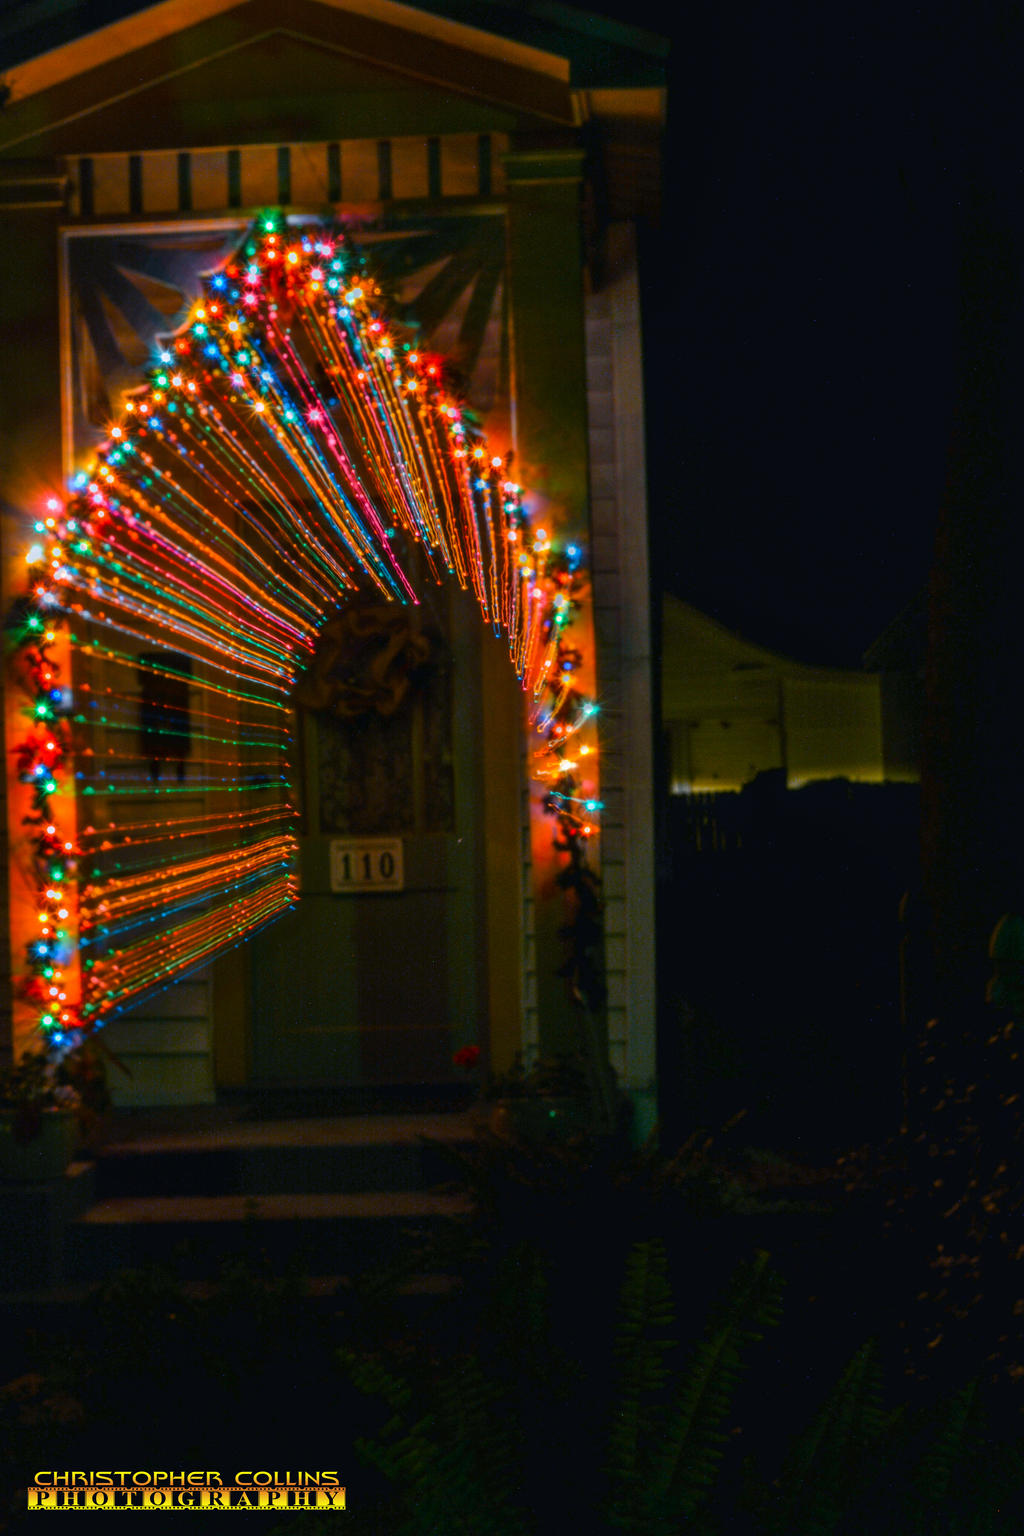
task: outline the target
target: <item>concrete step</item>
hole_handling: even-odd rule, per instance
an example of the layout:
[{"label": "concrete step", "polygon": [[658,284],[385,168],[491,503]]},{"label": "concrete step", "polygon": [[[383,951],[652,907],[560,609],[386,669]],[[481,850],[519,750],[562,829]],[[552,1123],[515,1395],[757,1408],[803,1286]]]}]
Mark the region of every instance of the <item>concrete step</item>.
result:
[{"label": "concrete step", "polygon": [[68,1223],[63,1247],[65,1279],[94,1282],[120,1268],[168,1264],[183,1278],[212,1278],[224,1262],[238,1256],[269,1263],[277,1271],[297,1267],[306,1275],[353,1276],[408,1249],[411,1242],[469,1213],[469,1197],[457,1191],[459,1168],[452,1151],[472,1142],[474,1123],[464,1112],[379,1114],[263,1120],[209,1107],[186,1112],[117,1117],[107,1144],[95,1154],[95,1199]]},{"label": "concrete step", "polygon": [[106,1143],[70,1174],[41,1192],[33,1186],[12,1193],[0,1208],[0,1234],[7,1237],[0,1258],[0,1293],[97,1282],[121,1268],[164,1263],[182,1278],[212,1280],[226,1261],[240,1256],[310,1276],[351,1277],[403,1253],[420,1237],[468,1214],[469,1197],[459,1191],[458,1149],[473,1142],[474,1120],[462,1111],[357,1114],[284,1119],[250,1118],[237,1105],[115,1114]]},{"label": "concrete step", "polygon": [[434,1115],[379,1115],[258,1122],[240,1121],[120,1132],[95,1156],[97,1192],[101,1199],[218,1195],[329,1194],[426,1190],[458,1179],[458,1163],[450,1151],[472,1143],[473,1124],[466,1114],[449,1113]]},{"label": "concrete step", "polygon": [[419,1191],[365,1191],[357,1193],[297,1193],[140,1196],[101,1199],[68,1225],[65,1241],[66,1277],[76,1281],[98,1280],[118,1269],[158,1263],[170,1264],[179,1275],[195,1278],[211,1276],[227,1260],[244,1255],[283,1270],[297,1264],[306,1275],[351,1276],[394,1257],[441,1225],[468,1216],[472,1206],[466,1194],[436,1194]]}]

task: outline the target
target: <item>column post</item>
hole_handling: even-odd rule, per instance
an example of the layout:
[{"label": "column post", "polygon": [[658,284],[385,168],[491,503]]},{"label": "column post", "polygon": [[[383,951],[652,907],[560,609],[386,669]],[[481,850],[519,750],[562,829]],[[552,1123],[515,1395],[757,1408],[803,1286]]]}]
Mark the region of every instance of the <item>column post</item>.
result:
[{"label": "column post", "polygon": [[[584,319],[584,258],[581,212],[584,151],[574,142],[553,142],[521,135],[503,158],[507,181],[507,261],[514,411],[515,475],[532,499],[537,518],[561,543],[577,541],[590,548],[586,357]],[[530,854],[529,897],[532,901],[532,954],[527,961],[527,1044],[548,1055],[588,1049],[580,1037],[580,1010],[573,1005],[562,969],[567,954],[561,931],[567,916],[565,893],[557,881],[564,862],[553,846],[556,829],[553,818],[542,811],[543,787],[530,781]],[[592,606],[588,592],[572,630],[589,662],[578,680],[586,692],[596,692]],[[528,744],[528,757],[542,744],[535,732]],[[600,1049],[606,1052],[603,1028]]]},{"label": "column post", "polygon": [[[63,492],[60,259],[60,227],[65,208],[67,178],[58,160],[0,160],[0,215],[4,222],[4,237],[0,244],[0,500],[0,601],[6,627],[13,605],[24,590],[26,551],[32,541],[32,525],[48,497]],[[30,1044],[31,1019],[16,995],[17,978],[24,965],[25,947],[37,918],[31,878],[20,852],[30,792],[12,774],[12,749],[25,732],[24,702],[8,661],[3,670],[4,768],[0,781],[4,867],[0,879],[0,1060]]]}]

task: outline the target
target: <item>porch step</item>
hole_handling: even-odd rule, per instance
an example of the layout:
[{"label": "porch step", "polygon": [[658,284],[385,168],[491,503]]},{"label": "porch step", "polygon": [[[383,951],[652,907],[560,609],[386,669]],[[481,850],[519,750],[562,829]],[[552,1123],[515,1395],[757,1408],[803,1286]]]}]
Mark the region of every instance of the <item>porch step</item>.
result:
[{"label": "porch step", "polygon": [[429,1189],[458,1177],[458,1164],[451,1151],[472,1141],[472,1124],[464,1114],[386,1115],[268,1122],[239,1122],[120,1134],[97,1155],[97,1193],[101,1199],[185,1195],[229,1195],[330,1194]]},{"label": "porch step", "polygon": [[468,1215],[472,1205],[465,1194],[435,1194],[416,1191],[378,1191],[345,1194],[295,1193],[252,1196],[210,1195],[101,1199],[68,1227],[67,1244],[68,1269],[79,1279],[99,1279],[117,1269],[172,1262],[177,1274],[195,1278],[212,1274],[223,1261],[241,1255],[268,1261],[276,1269],[298,1264],[306,1274],[324,1277],[356,1274],[399,1253],[405,1245],[442,1224]]},{"label": "porch step", "polygon": [[296,1266],[308,1276],[349,1277],[400,1254],[417,1238],[468,1215],[472,1203],[457,1187],[458,1163],[450,1152],[472,1139],[470,1118],[460,1113],[351,1116],[258,1122],[205,1111],[151,1120],[123,1117],[110,1142],[95,1155],[95,1202],[68,1225],[65,1244],[66,1274],[70,1281],[98,1280],[118,1269],[165,1262],[184,1278],[210,1278],[231,1257],[246,1256],[282,1270]]}]

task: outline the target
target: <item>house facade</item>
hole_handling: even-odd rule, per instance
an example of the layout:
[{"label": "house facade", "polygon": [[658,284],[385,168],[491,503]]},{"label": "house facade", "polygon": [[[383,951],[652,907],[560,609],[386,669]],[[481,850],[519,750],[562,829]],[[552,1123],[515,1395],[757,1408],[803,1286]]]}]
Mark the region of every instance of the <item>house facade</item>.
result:
[{"label": "house facade", "polygon": [[[536,777],[537,739],[507,655],[453,586],[421,585],[414,610],[332,619],[296,697],[290,772],[296,795],[300,902],[276,923],[110,1017],[105,1036],[132,1076],[114,1087],[125,1104],[211,1103],[221,1088],[373,1088],[456,1079],[452,1057],[471,1044],[499,1071],[517,1055],[577,1049],[581,1032],[607,1056],[644,1126],[653,1115],[655,1085],[650,649],[637,223],[656,216],[664,54],[658,40],[555,6],[540,20],[489,7],[412,7],[381,0],[310,0],[283,13],[259,0],[169,0],[90,25],[88,6],[58,14],[44,31],[7,19],[8,100],[0,121],[0,306],[0,447],[4,614],[16,613],[40,510],[80,473],[214,276],[234,258],[259,214],[272,208],[285,229],[340,229],[365,255],[393,311],[430,352],[450,359],[464,381],[466,406],[514,471],[552,536],[583,549],[586,575],[573,632],[601,725],[584,792],[602,811],[587,855],[602,879],[604,1000],[582,1011],[566,986],[564,866],[544,780]],[[94,775],[117,721],[82,725],[81,700],[116,692],[100,661],[66,658],[73,704],[68,775],[58,788],[64,826],[150,824],[172,790],[199,815],[210,796],[197,772],[203,700],[182,682],[193,740],[164,776],[120,803]],[[18,1050],[35,1028],[24,997],[25,952],[39,914],[24,848],[28,788],[13,770],[5,782],[7,842],[3,1040]],[[4,705],[9,764],[26,732],[24,681],[8,669]],[[145,741],[148,653],[138,647],[123,719]],[[368,859],[386,860],[386,879],[362,884],[350,878]],[[381,673],[380,655],[416,658]]]}]

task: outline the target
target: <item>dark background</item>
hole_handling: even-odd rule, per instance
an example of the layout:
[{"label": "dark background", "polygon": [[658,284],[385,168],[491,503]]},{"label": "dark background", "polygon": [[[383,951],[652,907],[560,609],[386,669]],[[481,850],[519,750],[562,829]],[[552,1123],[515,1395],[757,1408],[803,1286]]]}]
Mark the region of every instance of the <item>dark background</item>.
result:
[{"label": "dark background", "polygon": [[944,479],[953,399],[958,277],[957,216],[962,194],[965,125],[969,127],[988,18],[984,5],[970,22],[947,8],[840,3],[665,6],[605,0],[597,9],[671,38],[663,224],[649,239],[645,305],[650,469],[655,552],[665,587],[750,638],[807,662],[856,666],[872,641],[925,584]]},{"label": "dark background", "polygon": [[[670,37],[662,225],[647,231],[643,288],[652,560],[655,582],[751,640],[807,663],[851,668],[909,604],[923,613],[941,507],[947,495],[961,365],[961,241],[979,155],[992,136],[980,99],[1003,88],[989,72],[1004,7],[979,5],[967,19],[949,8],[864,4],[701,4],[676,10],[603,0],[599,10]],[[742,1110],[751,1139],[806,1155],[894,1132],[904,1112],[906,1053],[931,1001],[900,993],[900,953],[915,979],[928,968],[915,923],[920,903],[919,802],[916,790],[822,785],[791,798],[767,782],[750,788],[734,811],[748,822],[742,853],[709,860],[693,855],[690,807],[659,797],[659,1076],[668,1141]],[[924,627],[921,616],[908,630],[923,668]]]}]

